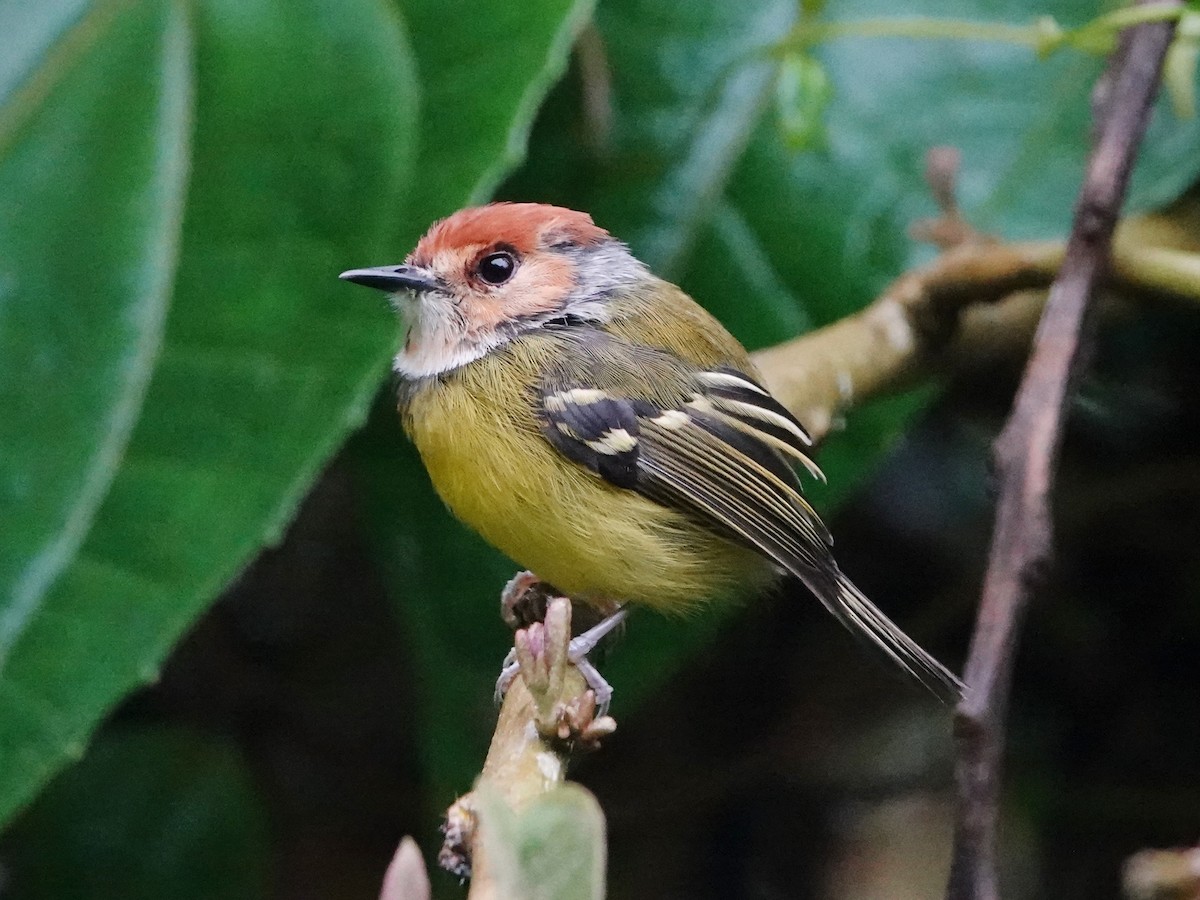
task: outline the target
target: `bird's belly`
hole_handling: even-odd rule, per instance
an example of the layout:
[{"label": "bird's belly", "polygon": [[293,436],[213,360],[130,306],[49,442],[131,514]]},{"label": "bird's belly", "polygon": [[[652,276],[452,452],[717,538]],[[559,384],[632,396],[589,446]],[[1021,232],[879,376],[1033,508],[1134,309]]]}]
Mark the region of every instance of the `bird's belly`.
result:
[{"label": "bird's belly", "polygon": [[684,516],[629,491],[611,485],[560,455],[537,431],[534,420],[497,411],[506,407],[457,402],[442,388],[437,397],[415,398],[427,405],[410,418],[409,429],[436,489],[453,513],[514,560],[573,598],[595,601],[633,601],[671,612],[685,612],[709,601],[734,597],[761,590],[774,576],[774,570],[762,557],[700,528]]}]

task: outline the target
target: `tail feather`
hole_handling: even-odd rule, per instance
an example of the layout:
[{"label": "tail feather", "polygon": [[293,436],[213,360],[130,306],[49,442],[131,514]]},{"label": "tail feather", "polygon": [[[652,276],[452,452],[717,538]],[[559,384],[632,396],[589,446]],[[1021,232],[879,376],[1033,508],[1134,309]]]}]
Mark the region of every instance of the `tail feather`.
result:
[{"label": "tail feather", "polygon": [[825,584],[815,585],[808,579],[804,579],[834,616],[853,632],[864,635],[898,666],[945,702],[956,702],[962,698],[966,690],[962,681],[908,636],[866,597],[867,596],[838,569],[832,586],[827,579],[820,579]]}]

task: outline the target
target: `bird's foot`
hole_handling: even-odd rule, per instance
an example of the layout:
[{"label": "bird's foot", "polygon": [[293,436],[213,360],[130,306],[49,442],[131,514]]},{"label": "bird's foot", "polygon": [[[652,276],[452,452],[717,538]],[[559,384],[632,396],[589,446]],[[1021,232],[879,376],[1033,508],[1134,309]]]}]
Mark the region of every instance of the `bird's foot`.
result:
[{"label": "bird's foot", "polygon": [[[500,601],[502,618],[513,630],[519,630],[544,621],[550,598],[556,595],[553,588],[530,571],[526,570],[518,573],[509,580],[502,591]],[[500,703],[520,670],[517,660],[517,652],[514,646],[505,657],[495,685],[494,697],[496,704]]]},{"label": "bird's foot", "polygon": [[[571,640],[568,645],[567,660],[575,666],[594,695],[594,704],[600,717],[606,716],[614,690],[587,656],[598,645],[601,640],[619,626],[627,616],[627,610],[619,607],[616,612],[608,616],[599,623]],[[505,657],[495,685],[494,701],[500,703],[514,680],[520,672],[517,649],[513,647]]]},{"label": "bird's foot", "polygon": [[599,748],[600,741],[614,732],[616,728],[615,720],[598,709],[595,690],[590,689],[567,702],[556,705],[551,721],[538,723],[539,731],[547,738],[570,750],[592,751]]},{"label": "bird's foot", "polygon": [[[505,657],[495,687],[495,702],[500,703],[515,678],[521,671],[520,648],[532,643],[544,649],[547,637],[543,623],[540,619],[520,626],[530,614],[540,609],[540,614],[545,620],[550,600],[554,595],[552,587],[526,571],[514,576],[505,587],[501,597],[502,613],[508,622],[518,628],[517,643]],[[567,646],[566,661],[575,666],[588,686],[591,697],[587,718],[605,719],[614,690],[587,656],[601,640],[622,624],[627,616],[627,610],[614,604],[607,615],[596,624],[570,640]],[[566,624],[568,630],[570,614],[568,610]],[[571,726],[571,732],[579,730]]]},{"label": "bird's foot", "polygon": [[513,646],[503,660],[501,670],[495,685],[494,700],[498,704],[502,701],[513,681],[520,672],[520,666],[517,660],[517,650]]},{"label": "bird's foot", "polygon": [[554,587],[543,581],[533,573],[527,570],[518,573],[506,584],[501,594],[501,617],[514,630],[527,627],[536,622],[544,621],[549,600],[561,594]]},{"label": "bird's foot", "polygon": [[607,715],[613,692],[611,685],[605,680],[588,656],[601,640],[624,622],[628,614],[628,609],[619,606],[615,611],[595,625],[571,640],[568,646],[567,659],[577,668],[594,695],[595,705],[599,716],[603,717]]},{"label": "bird's foot", "polygon": [[[517,633],[514,647],[521,676],[534,702],[534,724],[543,738],[559,746],[562,752],[597,748],[601,739],[614,731],[617,723],[606,714],[613,690],[587,658],[587,654],[608,633],[619,624],[623,616],[616,616],[572,639],[571,634],[571,603],[562,597],[551,600],[544,623],[535,623]],[[567,679],[567,668],[573,664],[584,682],[584,690],[579,689],[579,679]]]}]

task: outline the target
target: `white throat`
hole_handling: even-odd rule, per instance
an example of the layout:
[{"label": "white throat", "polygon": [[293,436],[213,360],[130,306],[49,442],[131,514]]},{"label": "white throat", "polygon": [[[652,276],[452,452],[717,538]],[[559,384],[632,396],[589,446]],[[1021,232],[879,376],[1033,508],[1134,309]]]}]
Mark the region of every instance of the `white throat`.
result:
[{"label": "white throat", "polygon": [[481,358],[508,339],[504,338],[489,342],[481,342],[469,343],[461,340],[456,348],[444,345],[436,346],[423,341],[412,348],[407,344],[393,359],[393,371],[409,380],[438,375],[460,367]]},{"label": "white throat", "polygon": [[400,352],[394,357],[393,370],[404,378],[414,379],[438,375],[464,365],[482,357],[506,340],[502,334],[494,333],[481,340],[466,333],[465,324],[451,299],[445,295],[427,294],[419,300],[396,297],[393,302],[400,312],[406,327],[405,342]]}]

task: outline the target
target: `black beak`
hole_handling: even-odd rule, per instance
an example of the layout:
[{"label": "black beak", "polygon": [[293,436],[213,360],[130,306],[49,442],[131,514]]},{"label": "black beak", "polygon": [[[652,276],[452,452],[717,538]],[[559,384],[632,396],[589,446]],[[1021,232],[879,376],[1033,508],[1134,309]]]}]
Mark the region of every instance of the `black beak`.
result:
[{"label": "black beak", "polygon": [[392,293],[403,291],[410,291],[418,293],[441,290],[442,286],[432,274],[418,267],[407,265],[400,265],[347,270],[338,276],[342,280]]}]

